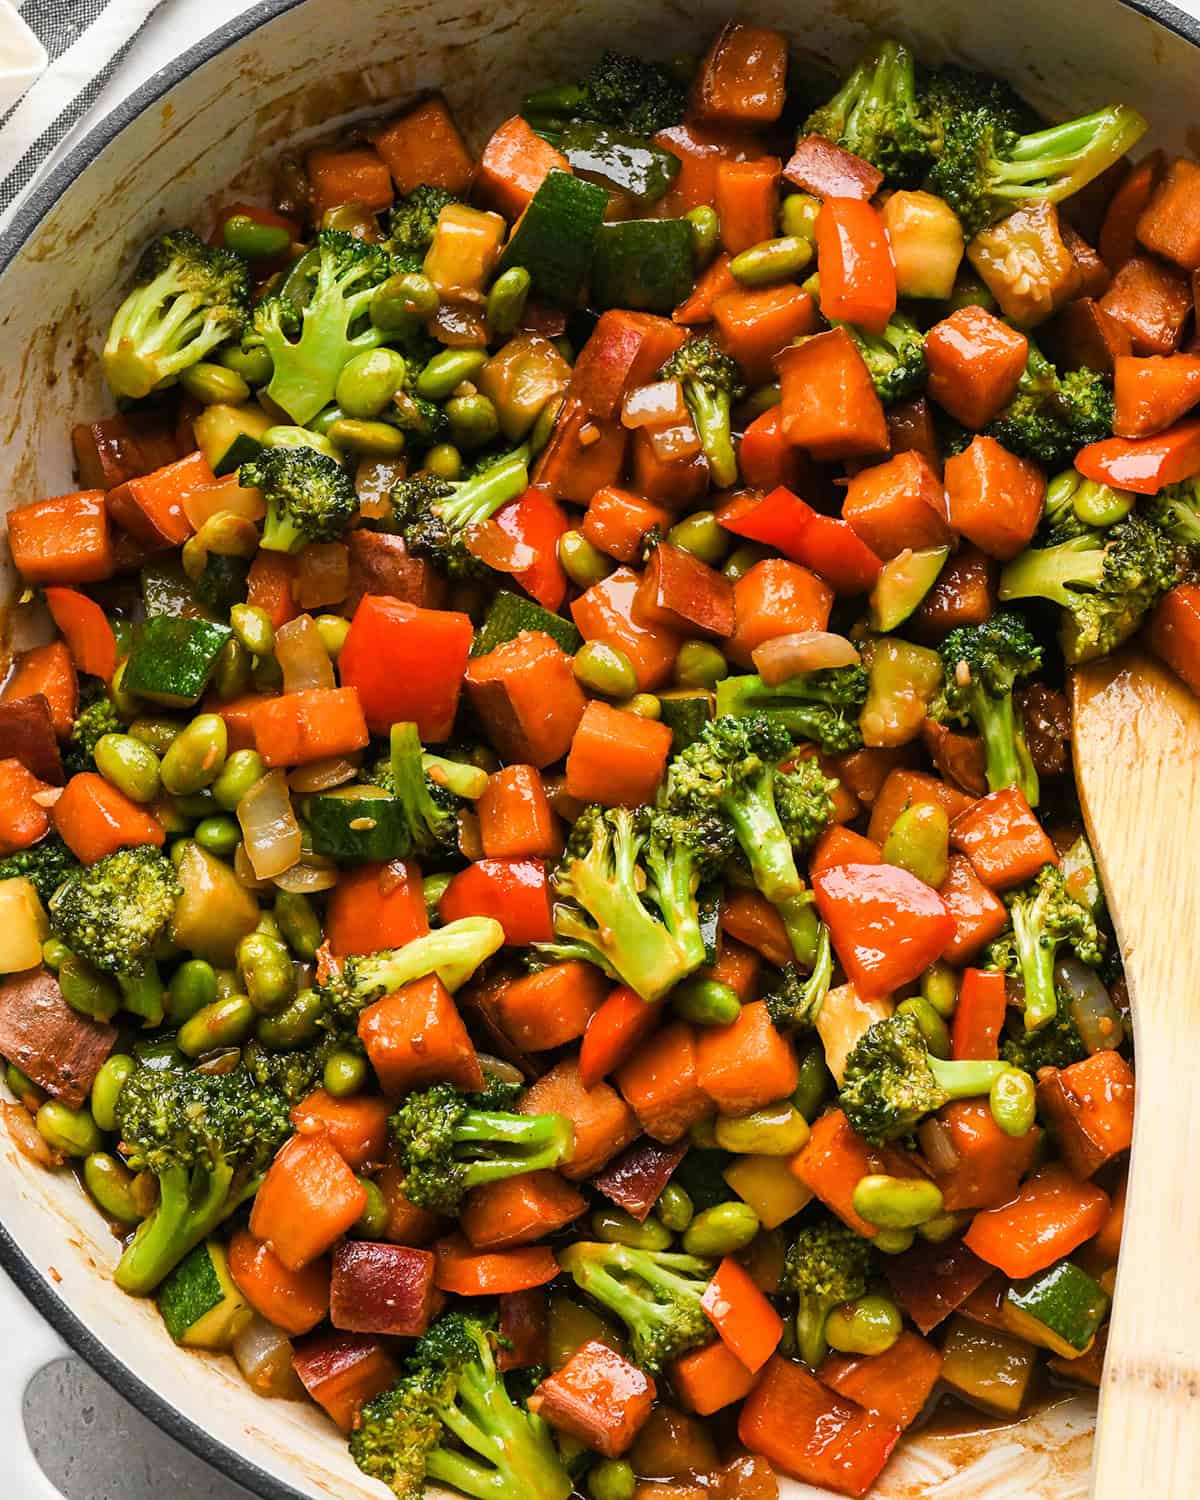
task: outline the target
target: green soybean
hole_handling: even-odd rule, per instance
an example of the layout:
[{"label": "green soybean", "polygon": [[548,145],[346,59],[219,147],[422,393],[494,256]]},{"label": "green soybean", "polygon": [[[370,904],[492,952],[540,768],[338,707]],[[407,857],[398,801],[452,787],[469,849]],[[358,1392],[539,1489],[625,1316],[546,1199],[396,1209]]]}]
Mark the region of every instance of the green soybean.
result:
[{"label": "green soybean", "polygon": [[133,1190],[133,1176],[117,1157],[107,1152],[93,1152],[85,1159],[83,1173],[85,1186],[96,1203],[108,1218],[123,1226],[131,1227],[140,1222],[143,1217],[137,1206]]},{"label": "green soybean", "polygon": [[440,443],[431,448],[425,456],[425,467],[437,477],[449,481],[454,481],[460,478],[463,470],[463,461],[459,450],[450,443]]},{"label": "green soybean", "polygon": [[145,717],[134,720],[128,727],[128,734],[149,748],[157,757],[161,757],[169,748],[181,727],[176,721],[166,718]]},{"label": "green soybean", "polygon": [[60,1101],[51,1099],[42,1104],[37,1113],[36,1120],[37,1129],[47,1143],[54,1149],[69,1157],[83,1158],[100,1149],[103,1144],[103,1136],[92,1114],[86,1109],[71,1109]]},{"label": "green soybean", "polygon": [[917,1234],[925,1241],[936,1244],[945,1242],[961,1233],[969,1222],[972,1216],[970,1212],[959,1212],[946,1211],[917,1226]]},{"label": "green soybean", "polygon": [[230,613],[230,624],[237,639],[249,653],[257,657],[268,655],[274,648],[274,630],[270,617],[263,608],[240,602],[232,607]]},{"label": "green soybean", "polygon": [[267,772],[265,763],[257,751],[243,748],[229,755],[212,785],[213,797],[218,806],[227,811],[234,811],[242,798]]},{"label": "green soybean", "polygon": [[72,953],[59,964],[58,982],[63,999],[79,1013],[97,1021],[110,1021],[120,1007],[120,993],[113,983],[85,960]]},{"label": "green soybean", "polygon": [[667,1249],[672,1241],[671,1232],[652,1214],[645,1221],[640,1222],[623,1209],[606,1207],[596,1209],[591,1216],[591,1229],[596,1238],[604,1242],[621,1244],[634,1249],[661,1251]]},{"label": "green soybean", "polygon": [[915,1231],[910,1229],[880,1229],[872,1241],[874,1248],[882,1254],[899,1255],[911,1248],[916,1238]]},{"label": "green soybean", "polygon": [[920,986],[921,995],[945,1021],[951,1019],[956,1011],[958,990],[958,974],[942,960],[937,960],[922,975]]},{"label": "green soybean", "polygon": [[291,235],[287,227],[260,222],[245,214],[234,214],[225,220],[222,229],[222,237],[227,248],[249,259],[271,259],[286,252],[291,244]]},{"label": "green soybean", "polygon": [[1136,497],[1130,492],[1116,489],[1095,481],[1085,480],[1074,489],[1071,502],[1072,508],[1079,521],[1085,526],[1099,528],[1108,528],[1125,518],[1133,508]]},{"label": "green soybean", "polygon": [[193,838],[204,849],[222,859],[230,859],[241,839],[241,830],[236,820],[230,814],[219,814],[202,819],[193,830]]},{"label": "green soybean", "polygon": [[808,1123],[813,1123],[834,1086],[834,1081],[826,1063],[823,1048],[819,1040],[812,1040],[800,1052],[798,1058],[799,1080],[792,1096],[792,1104]]},{"label": "green soybean", "polygon": [[116,1106],[118,1098],[125,1084],[136,1069],[137,1064],[133,1056],[117,1053],[110,1056],[98,1070],[90,1092],[90,1100],[92,1115],[99,1127],[106,1132],[114,1132],[117,1128]]},{"label": "green soybean", "polygon": [[256,387],[267,384],[273,376],[273,360],[266,348],[259,346],[243,350],[238,344],[225,345],[216,355],[218,362],[223,366],[241,376],[249,386]]},{"label": "green soybean", "polygon": [[671,1182],[662,1190],[654,1207],[654,1212],[661,1223],[669,1230],[679,1233],[687,1229],[694,1216],[694,1207],[691,1197],[681,1185]]},{"label": "green soybean", "polygon": [[237,962],[246,995],[257,1014],[276,1014],[287,1006],[295,991],[294,973],[290,956],[282,940],[262,931],[256,931],[243,938],[237,947]]},{"label": "green soybean", "polygon": [[826,1320],[825,1337],[830,1346],[839,1352],[862,1355],[882,1355],[895,1344],[903,1330],[903,1322],[898,1306],[888,1298],[877,1295],[869,1295],[834,1308]]},{"label": "green soybean", "polygon": [[658,697],[649,693],[635,693],[633,696],[620,702],[619,707],[640,717],[656,721],[661,720],[662,714],[662,706]]},{"label": "green soybean", "polygon": [[477,349],[445,349],[428,362],[417,376],[416,393],[423,398],[433,401],[445,401],[463,382],[475,380],[487,362],[487,353]]},{"label": "green soybean", "polygon": [[369,310],[370,320],[375,327],[386,332],[411,332],[417,324],[425,321],[437,311],[440,301],[437,289],[433,282],[421,272],[404,272],[389,277],[376,288],[372,295]]},{"label": "green soybean", "polygon": [[1036,1085],[1029,1073],[1013,1067],[1001,1073],[993,1082],[989,1095],[989,1104],[992,1117],[1003,1132],[1012,1137],[1023,1137],[1032,1129],[1036,1114]]},{"label": "green soybean", "polygon": [[371,457],[394,458],[403,453],[405,446],[405,435],[401,430],[382,421],[364,420],[342,417],[331,424],[329,431],[330,441],[340,448]]},{"label": "green soybean", "polygon": [[345,643],[351,623],[342,616],[326,613],[316,617],[314,622],[319,636],[332,661],[336,662]]},{"label": "green soybean", "polygon": [[407,372],[406,362],[401,354],[389,348],[381,347],[356,354],[344,365],[338,375],[335,388],[335,399],[345,417],[367,419],[377,417],[388,408],[392,397],[403,385]]},{"label": "green soybean", "polygon": [[177,736],[163,758],[160,767],[162,785],[172,796],[185,797],[209,787],[219,775],[225,763],[228,746],[228,734],[225,720],[218,714],[205,713],[196,717]]},{"label": "green soybean", "polygon": [[793,193],[785,196],[781,205],[780,220],[785,236],[815,240],[815,224],[821,205],[820,200],[808,193]]},{"label": "green soybean", "polygon": [[540,409],[528,439],[531,453],[535,457],[547,446],[566,399],[561,393],[550,397]]},{"label": "green soybean", "polygon": [[594,1463],[588,1472],[587,1485],[590,1500],[634,1500],[638,1485],[636,1476],[630,1463],[623,1459],[601,1459]]},{"label": "green soybean", "polygon": [[524,314],[531,285],[531,274],[522,266],[513,266],[501,274],[493,283],[488,293],[485,313],[487,326],[491,335],[496,338],[509,336],[517,329]]},{"label": "green soybean", "polygon": [[579,530],[568,530],[559,537],[558,554],[559,560],[570,580],[578,587],[585,590],[607,577],[615,566],[613,560],[593,546]]},{"label": "green soybean", "polygon": [[718,648],[705,641],[688,641],[681,646],[676,659],[674,670],[674,679],[679,686],[686,688],[710,688],[729,675],[728,660]]},{"label": "green soybean", "polygon": [[936,1184],[924,1179],[896,1177],[880,1173],[864,1175],[856,1184],[852,1196],[853,1208],[867,1222],[881,1229],[912,1229],[943,1213],[943,1196]]},{"label": "green soybean", "polygon": [[917,1022],[928,1049],[936,1058],[949,1059],[951,1052],[950,1034],[945,1022],[934,1007],[922,996],[913,996],[903,1001],[897,1008],[897,1012],[910,1016]]},{"label": "green soybean", "polygon": [[5,1080],[11,1093],[22,1103],[33,1099],[39,1106],[45,1097],[44,1091],[37,1087],[29,1077],[13,1064],[9,1063],[5,1065]]},{"label": "green soybean", "polygon": [[361,1176],[357,1179],[366,1194],[365,1206],[355,1227],[364,1238],[371,1240],[378,1240],[386,1230],[390,1216],[386,1200],[377,1184],[369,1177]]},{"label": "green soybean", "polygon": [[270,693],[281,690],[283,680],[281,667],[276,657],[272,654],[255,659],[252,675],[253,684],[257,691]]},{"label": "green soybean", "polygon": [[747,1247],[759,1232],[760,1224],[758,1215],[748,1203],[734,1201],[714,1205],[695,1216],[683,1236],[683,1250],[689,1254],[713,1258],[735,1253]]},{"label": "green soybean", "polygon": [[180,1028],[176,1036],[176,1045],[185,1056],[195,1058],[218,1048],[238,1046],[249,1036],[254,1028],[256,1013],[248,997],[242,993],[215,1002],[196,1013]]},{"label": "green soybean", "polygon": [[944,808],[934,802],[916,802],[902,811],[896,819],[884,842],[883,855],[885,863],[899,866],[934,888],[942,884],[948,872],[949,848],[949,818]]},{"label": "green soybean", "polygon": [[671,1009],[684,1021],[703,1026],[726,1026],[736,1021],[741,1011],[741,1003],[736,992],[730,985],[715,979],[695,975],[675,986],[671,993]]},{"label": "green soybean", "polygon": [[452,439],[461,450],[473,451],[488,445],[500,432],[499,415],[495,404],[486,396],[478,392],[450,397],[444,407]]},{"label": "green soybean", "polygon": [[809,1127],[802,1116],[788,1101],[761,1108],[743,1116],[718,1116],[715,1123],[715,1138],[718,1146],[732,1153],[775,1156],[791,1156],[803,1148],[809,1137]]},{"label": "green soybean", "polygon": [[721,527],[711,511],[698,511],[671,527],[667,535],[667,540],[709,566],[716,567],[725,559],[730,549],[730,534]]},{"label": "green soybean", "polygon": [[780,404],[782,397],[779,381],[765,383],[753,389],[747,397],[740,405],[740,412],[743,416],[743,420],[747,422]]},{"label": "green soybean", "polygon": [[743,251],[730,262],[729,271],[743,285],[758,287],[795,279],[805,270],[814,257],[814,247],[811,241],[801,236],[789,235],[761,242]]},{"label": "green soybean", "polygon": [[573,672],[576,679],[589,692],[615,698],[626,698],[637,692],[637,676],[632,664],[623,651],[601,640],[590,640],[580,647],[573,660]]},{"label": "green soybean", "polygon": [[250,387],[239,373],[220,364],[205,361],[201,361],[181,371],[178,383],[187,394],[204,405],[221,404],[235,406],[245,403],[250,397]]},{"label": "green soybean", "polygon": [[323,938],[321,925],[311,901],[301,893],[280,891],[276,897],[273,910],[281,934],[297,957],[305,961],[314,960]]},{"label": "green soybean", "polygon": [[768,554],[763,548],[753,543],[746,543],[736,548],[727,559],[722,568],[723,575],[731,581],[735,583]]},{"label": "green soybean", "polygon": [[177,1027],[218,999],[217,973],[209,962],[191,958],[178,966],[168,986],[168,1015]]},{"label": "green soybean", "polygon": [[327,1058],[323,1072],[323,1085],[327,1092],[336,1098],[352,1097],[360,1092],[366,1085],[368,1073],[366,1060],[359,1054],[346,1051],[336,1051]]},{"label": "green soybean", "polygon": [[255,1037],[265,1046],[274,1050],[283,1050],[302,1045],[316,1034],[319,1021],[325,1010],[325,1004],[317,990],[308,989],[299,992],[285,1008],[276,1014],[259,1016],[255,1028]]},{"label": "green soybean", "polygon": [[213,685],[218,701],[229,702],[247,692],[252,680],[253,657],[236,638],[227,641],[218,656],[213,678]]},{"label": "green soybean", "polygon": [[709,205],[699,205],[683,215],[684,220],[689,224],[692,236],[691,246],[693,265],[697,271],[705,269],[715,257],[719,243],[720,221],[716,210]]},{"label": "green soybean", "polygon": [[42,957],[44,965],[56,973],[62,963],[70,956],[71,950],[58,937],[50,936],[44,942],[42,946]]}]

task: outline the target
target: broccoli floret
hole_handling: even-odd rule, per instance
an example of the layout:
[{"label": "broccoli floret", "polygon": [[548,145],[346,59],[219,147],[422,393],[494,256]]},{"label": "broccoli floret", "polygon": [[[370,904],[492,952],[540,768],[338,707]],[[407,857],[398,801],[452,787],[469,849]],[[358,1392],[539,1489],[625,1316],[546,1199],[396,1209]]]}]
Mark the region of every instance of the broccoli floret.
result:
[{"label": "broccoli floret", "polygon": [[444,207],[461,201],[456,195],[439,186],[431,184],[421,184],[397,201],[390,211],[388,248],[396,255],[423,257],[431,245],[438,218]]},{"label": "broccoli floret", "polygon": [[1146,497],[1143,503],[1143,513],[1172,541],[1181,546],[1200,550],[1200,476],[1165,486],[1154,496]]},{"label": "broccoli floret", "polygon": [[114,315],[102,355],[110,388],[118,396],[138,400],[207,356],[217,345],[240,336],[247,317],[249,290],[246,262],[226,249],[208,246],[190,229],[167,231],[149,244],[139,260],[132,289]]},{"label": "broccoli floret", "polygon": [[1027,364],[1012,400],[988,426],[987,433],[1009,450],[1051,469],[1072,464],[1079,449],[1111,436],[1115,402],[1106,376],[1086,368],[1060,374],[1037,348],[1030,344]]},{"label": "broccoli floret", "polygon": [[781,823],[795,852],[804,852],[811,848],[833,819],[834,807],[833,794],[839,784],[837,779],[826,776],[815,757],[805,756],[794,759],[776,772],[774,779],[774,799]]},{"label": "broccoli floret", "polygon": [[992,75],[950,64],[937,68],[923,70],[918,82],[918,100],[921,122],[933,159],[940,157],[944,149],[948,130],[955,120],[973,112],[982,111],[992,119],[998,132],[1017,136],[1041,123],[1037,115],[1006,82]]},{"label": "broccoli floret", "polygon": [[588,120],[617,128],[638,136],[648,136],[682,121],[686,94],[683,82],[669,67],[608,49],[578,84],[551,87],[528,94],[522,106],[522,114],[537,124],[573,119]]},{"label": "broccoli floret", "polygon": [[802,1030],[815,1025],[822,1005],[831,985],[833,974],[833,956],[828,928],[822,923],[820,927],[815,961],[811,973],[804,975],[794,962],[783,966],[778,985],[764,996],[770,1019],[777,1029],[787,1031]]},{"label": "broccoli floret", "polygon": [[[649,809],[587,807],[576,820],[564,857],[553,874],[553,886],[559,898],[553,913],[554,930],[560,942],[547,946],[558,957],[573,956],[587,959],[626,984],[650,1004],[658,1000],[705,961],[694,891],[698,863],[686,842],[673,836],[679,824],[659,824],[657,837],[652,837],[654,819]],[[642,867],[651,841],[654,845],[654,870]]]},{"label": "broccoli floret", "polygon": [[854,1046],[847,1060],[838,1101],[852,1127],[873,1144],[884,1144],[910,1133],[918,1122],[953,1099],[986,1095],[997,1077],[1010,1066],[1000,1061],[945,1061],[930,1054],[916,1020],[911,1015],[899,1014],[874,1022]]},{"label": "broccoli floret", "polygon": [[802,1228],[786,1253],[781,1288],[797,1295],[798,1301],[796,1324],[798,1351],[802,1359],[813,1369],[820,1364],[827,1350],[824,1328],[829,1314],[835,1307],[864,1296],[871,1277],[874,1257],[871,1242],[840,1222],[827,1218]]},{"label": "broccoli floret", "polygon": [[636,1364],[655,1376],[671,1361],[710,1338],[713,1331],[700,1302],[713,1270],[711,1262],[691,1255],[633,1249],[622,1245],[579,1241],[559,1255],[559,1265],[572,1276],[578,1287],[619,1319],[629,1331],[631,1348]]},{"label": "broccoli floret", "polygon": [[51,927],[75,954],[116,978],[126,1009],[156,1026],[163,1020],[162,986],[153,949],[165,933],[182,889],[171,861],[151,844],[119,850],[74,873],[58,891],[50,909]]},{"label": "broccoli floret", "polygon": [[[717,812],[729,818],[758,890],[780,911],[796,957],[809,965],[815,959],[818,924],[811,898],[797,869],[792,833],[807,833],[811,827],[803,786],[793,778],[811,776],[810,772],[778,772],[778,766],[793,750],[788,730],[760,712],[740,718],[725,715],[707,723],[699,737],[674,758],[669,769],[667,799],[671,809],[691,817]],[[776,789],[777,781],[787,784],[780,803]],[[785,809],[793,825],[790,830],[782,820]]]},{"label": "broccoli floret", "polygon": [[64,881],[81,869],[80,863],[56,833],[51,833],[35,845],[18,851],[0,861],[0,879],[25,878],[33,884],[43,904],[47,904]]},{"label": "broccoli floret", "polygon": [[1088,1056],[1088,1052],[1060,991],[1057,995],[1057,1010],[1055,1018],[1031,1033],[1025,1032],[1017,1036],[1008,1036],[1001,1042],[1000,1055],[1004,1060],[1034,1076],[1044,1067],[1064,1068]]},{"label": "broccoli floret", "polygon": [[141,1225],[117,1267],[115,1278],[124,1291],[140,1296],[150,1293],[185,1255],[255,1191],[276,1150],[290,1132],[287,1107],[279,1096],[258,1086],[242,1066],[222,1075],[191,1070],[136,1069],[122,1089],[117,1100],[117,1119],[122,1151],[133,1171],[150,1171],[159,1182],[159,1204]]},{"label": "broccoli floret", "polygon": [[682,949],[689,964],[698,968],[707,958],[697,897],[701,887],[720,873],[736,846],[732,831],[724,819],[715,816],[681,817],[668,811],[655,811],[650,817],[650,832],[643,861],[649,881],[648,895],[660,911],[665,925]]},{"label": "broccoli floret", "polygon": [[[446,769],[454,764],[435,757],[425,757],[415,723],[406,722],[393,725],[390,734],[390,755],[372,772],[371,781],[401,802],[410,842],[403,855],[457,852],[458,824],[458,799],[454,787],[460,780]],[[426,760],[444,767],[436,778],[426,768]],[[474,767],[461,767],[467,771],[476,771]]]},{"label": "broccoli floret", "polygon": [[1047,864],[1030,883],[1005,896],[1011,926],[987,948],[988,964],[1023,981],[1025,1029],[1029,1033],[1052,1022],[1058,1010],[1053,969],[1059,949],[1066,945],[1085,963],[1094,967],[1102,962],[1106,943],[1091,912],[1071,895],[1058,868]]},{"label": "broccoli floret", "polygon": [[444,1083],[410,1095],[389,1123],[404,1177],[405,1196],[414,1203],[452,1216],[458,1213],[463,1197],[472,1188],[560,1164],[574,1143],[572,1122],[559,1114],[521,1115],[490,1107],[490,1100],[463,1093]]},{"label": "broccoli floret", "polygon": [[123,733],[125,728],[111,700],[106,696],[100,696],[80,709],[74,721],[68,741],[63,750],[64,769],[69,776],[84,771],[94,770],[94,749],[100,738],[109,733]]},{"label": "broccoli floret", "polygon": [[882,334],[876,335],[849,324],[840,324],[855,343],[870,373],[877,395],[885,404],[905,399],[915,394],[924,384],[927,372],[925,349],[925,336],[913,320],[903,313],[894,313]]},{"label": "broccoli floret", "polygon": [[428,1480],[448,1485],[478,1500],[567,1500],[573,1484],[560,1460],[549,1428],[540,1417],[514,1403],[494,1362],[495,1331],[477,1318],[453,1312],[443,1317],[415,1344],[400,1381],[364,1406],[350,1440],[350,1454],[364,1473],[390,1487],[399,1500],[421,1500]]},{"label": "broccoli floret", "polygon": [[344,959],[341,970],[316,988],[324,1007],[319,1023],[324,1030],[338,1033],[355,1030],[358,1016],[368,1004],[418,979],[436,973],[448,991],[455,992],[504,944],[504,930],[500,923],[491,917],[466,917],[455,920],[398,948]]},{"label": "broccoli floret", "polygon": [[710,335],[701,335],[688,338],[665,363],[659,373],[659,379],[680,381],[708,463],[712,482],[717,488],[729,488],[737,482],[738,472],[731,431],[731,405],[746,394],[746,383],[737,362],[722,350]]},{"label": "broccoli floret", "polygon": [[260,545],[268,551],[297,552],[310,542],[338,540],[358,510],[358,499],[353,483],[337,461],[307,446],[263,448],[254,459],[242,464],[237,476],[240,485],[261,489],[268,506]]},{"label": "broccoli floret", "polygon": [[391,274],[392,266],[385,249],[340,230],[321,230],[317,236],[311,295],[303,308],[279,293],[266,296],[254,308],[252,329],[244,340],[246,347],[263,346],[272,357],[274,371],[265,391],[298,424],[304,425],[333,400],[336,381],[341,369],[355,354],[375,348],[387,339],[387,333],[372,326],[367,317],[373,289]]},{"label": "broccoli floret", "polygon": [[1010,786],[1019,787],[1032,807],[1040,800],[1038,775],[1026,744],[1022,717],[1013,700],[1014,685],[1039,670],[1043,653],[1025,623],[1012,612],[1000,612],[981,625],[960,627],[946,636],[940,648],[944,667],[943,691],[933,706],[933,716],[943,723],[972,724],[983,739],[989,789],[995,791]]},{"label": "broccoli floret", "polygon": [[528,448],[522,445],[473,477],[460,481],[446,481],[425,470],[400,481],[392,491],[392,515],[385,528],[402,534],[411,553],[432,557],[454,580],[486,577],[488,567],[471,553],[466,544],[468,530],[489,520],[500,508],[520,495],[528,486]]},{"label": "broccoli floret", "polygon": [[1027,549],[1003,569],[999,585],[999,599],[1044,598],[1060,605],[1065,612],[1059,640],[1066,660],[1073,665],[1112,652],[1133,634],[1157,599],[1180,581],[1184,572],[1182,555],[1175,543],[1137,511],[1104,531],[1092,531],[1049,547]]},{"label": "broccoli floret", "polygon": [[[450,433],[449,419],[442,407],[415,392],[415,375],[409,374],[402,389],[394,394],[388,414],[388,422],[406,434],[406,451],[423,452],[430,447],[449,439]],[[420,366],[416,360],[408,361],[409,372],[419,370]]]},{"label": "broccoli floret", "polygon": [[281,1096],[290,1107],[299,1103],[321,1084],[326,1062],[333,1051],[354,1050],[359,1045],[352,1031],[343,1031],[340,1035],[321,1030],[316,1039],[285,1050],[274,1050],[253,1039],[243,1047],[243,1060],[256,1084]]},{"label": "broccoli floret", "polygon": [[804,130],[831,139],[878,168],[893,188],[915,186],[932,160],[929,134],[918,105],[915,61],[909,49],[898,41],[888,40],[861,59],[836,94],[807,118]]},{"label": "broccoli floret", "polygon": [[1006,114],[999,115],[985,104],[943,114],[940,154],[929,175],[929,187],[947,200],[960,218],[968,237],[1027,203],[1046,201],[1057,203],[1075,193],[1123,157],[1149,128],[1146,120],[1130,106],[1118,105],[1026,135],[1019,135]]},{"label": "broccoli floret", "polygon": [[859,718],[870,687],[867,670],[857,665],[803,673],[771,687],[756,675],[729,676],[717,684],[716,714],[741,717],[760,712],[783,727],[794,738],[812,741],[828,754],[849,753],[863,746]]}]

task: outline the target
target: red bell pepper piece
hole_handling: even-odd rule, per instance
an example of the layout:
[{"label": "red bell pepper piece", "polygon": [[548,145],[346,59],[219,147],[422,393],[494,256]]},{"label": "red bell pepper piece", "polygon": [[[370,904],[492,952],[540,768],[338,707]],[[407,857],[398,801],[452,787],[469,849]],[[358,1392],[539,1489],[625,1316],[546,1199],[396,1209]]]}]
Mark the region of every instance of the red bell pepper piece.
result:
[{"label": "red bell pepper piece", "polygon": [[735,534],[767,544],[822,576],[840,594],[862,594],[872,587],[883,564],[846,521],[819,513],[781,484],[764,497],[737,495],[717,510],[718,523]]},{"label": "red bell pepper piece", "polygon": [[1150,648],[1166,665],[1187,683],[1194,693],[1200,696],[1200,586],[1183,582],[1162,598],[1152,614],[1147,632]]},{"label": "red bell pepper piece", "polygon": [[826,198],[818,214],[815,227],[818,261],[820,268],[820,310],[827,319],[852,323],[878,335],[883,332],[896,307],[897,291],[894,262],[882,220],[870,203],[854,198]]},{"label": "red bell pepper piece", "polygon": [[1006,1013],[1005,979],[1002,972],[969,968],[964,971],[952,1028],[952,1054],[953,1059],[994,1060],[999,1057],[998,1044]]},{"label": "red bell pepper piece", "polygon": [[1140,494],[1156,494],[1165,486],[1188,478],[1200,471],[1200,420],[1190,420],[1176,425],[1149,438],[1133,439],[1114,437],[1086,446],[1076,456],[1075,467],[1086,478],[1115,487],[1128,489]]},{"label": "red bell pepper piece", "polygon": [[559,538],[569,527],[567,517],[559,505],[543,490],[532,486],[496,514],[495,521],[505,534],[530,547],[537,553],[537,560],[529,567],[513,575],[516,582],[542,607],[552,612],[558,612],[566,595],[567,579],[558,557],[557,546]]},{"label": "red bell pepper piece", "polygon": [[1011,1204],[978,1213],[963,1239],[964,1243],[978,1256],[1014,1279],[1033,1275],[1069,1254],[1103,1227],[1110,1209],[1109,1195],[1093,1185],[1077,1180],[1062,1163],[1051,1162],[1027,1179]]},{"label": "red bell pepper piece", "polygon": [[43,591],[47,605],[60,633],[66,641],[77,669],[101,678],[106,682],[110,681],[117,664],[117,647],[112,627],[100,606],[88,596],[73,589],[61,587],[48,587]]},{"label": "red bell pepper piece", "polygon": [[591,1090],[631,1055],[655,1026],[659,1017],[659,1007],[648,1003],[625,985],[613,990],[591,1017],[581,1044],[579,1056],[580,1075],[585,1088]]},{"label": "red bell pepper piece", "polygon": [[702,1296],[702,1307],[723,1341],[746,1368],[755,1371],[762,1367],[775,1351],[783,1332],[782,1320],[744,1268],[732,1256],[725,1256]]},{"label": "red bell pepper piece", "polygon": [[424,609],[390,597],[365,595],[357,608],[338,662],[342,686],[356,687],[368,725],[374,733],[387,734],[394,722],[415,722],[423,742],[445,741],[451,734],[473,635],[473,625],[465,613]]},{"label": "red bell pepper piece", "polygon": [[936,892],[907,871],[887,864],[845,864],[827,869],[814,876],[813,887],[820,916],[829,928],[833,946],[850,980],[863,995],[885,995],[918,977],[933,962],[941,956],[955,932],[955,921]]},{"label": "red bell pepper piece", "polygon": [[509,945],[520,946],[553,939],[548,879],[541,860],[484,858],[453,877],[442,896],[439,909],[443,923],[470,916],[489,916],[501,922]]}]

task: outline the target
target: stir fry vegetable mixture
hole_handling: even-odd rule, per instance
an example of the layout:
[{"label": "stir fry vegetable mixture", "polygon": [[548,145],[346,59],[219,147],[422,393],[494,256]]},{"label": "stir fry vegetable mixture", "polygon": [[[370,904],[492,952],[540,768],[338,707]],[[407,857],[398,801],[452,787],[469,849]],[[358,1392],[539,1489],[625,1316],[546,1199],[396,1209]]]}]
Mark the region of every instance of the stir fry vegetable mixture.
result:
[{"label": "stir fry vegetable mixture", "polygon": [[117,1287],[156,1300],[173,1340],[234,1355],[253,1389],[315,1400],[347,1435],[355,1462],[403,1498],[435,1481],[487,1500],[760,1500],[784,1473],[851,1497],[868,1494],[904,1431],[947,1391],[1009,1418],[1043,1378],[1097,1384],[1119,1240],[1134,1096],[1121,966],[1069,775],[1065,668],[1110,652],[1134,634],[1200,690],[1200,355],[1188,341],[1200,247],[1200,166],[1156,152],[1129,163],[1147,122],[1121,103],[1048,127],[1003,82],[878,46],[839,84],[789,69],[782,35],[730,22],[698,64],[604,55],[582,79],[537,90],[473,157],[440,97],[280,166],[275,204],[232,203],[199,229],[168,229],[143,250],[102,352],[118,413],[74,428],[79,491],[20,504],[7,517],[12,556],[53,638],[18,655],[0,709],[0,1035],[14,1139],[49,1168],[72,1166],[121,1241]]}]

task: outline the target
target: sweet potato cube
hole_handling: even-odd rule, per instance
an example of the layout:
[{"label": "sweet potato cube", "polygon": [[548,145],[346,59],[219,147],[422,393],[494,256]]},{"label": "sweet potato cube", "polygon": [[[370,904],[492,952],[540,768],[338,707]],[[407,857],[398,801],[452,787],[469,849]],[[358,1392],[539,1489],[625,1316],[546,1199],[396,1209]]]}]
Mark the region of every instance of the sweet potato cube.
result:
[{"label": "sweet potato cube", "polygon": [[529,1408],[553,1427],[573,1437],[607,1458],[616,1458],[628,1450],[647,1419],[657,1391],[653,1379],[599,1340],[588,1340],[563,1367],[543,1381],[528,1401]]}]

